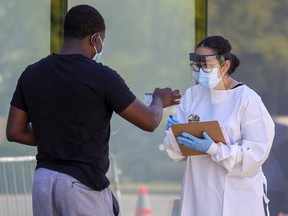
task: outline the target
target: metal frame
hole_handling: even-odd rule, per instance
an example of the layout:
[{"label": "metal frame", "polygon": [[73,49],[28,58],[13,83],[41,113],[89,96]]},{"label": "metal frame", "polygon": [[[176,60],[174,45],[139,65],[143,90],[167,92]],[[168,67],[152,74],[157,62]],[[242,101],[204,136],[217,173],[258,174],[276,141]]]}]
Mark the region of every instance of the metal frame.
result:
[{"label": "metal frame", "polygon": [[50,50],[51,54],[59,51],[62,44],[63,37],[63,24],[68,5],[68,0],[51,0],[50,3]]},{"label": "metal frame", "polygon": [[195,0],[195,45],[197,45],[200,41],[206,37],[207,37],[207,20],[208,12],[207,14],[208,4],[208,0]]}]

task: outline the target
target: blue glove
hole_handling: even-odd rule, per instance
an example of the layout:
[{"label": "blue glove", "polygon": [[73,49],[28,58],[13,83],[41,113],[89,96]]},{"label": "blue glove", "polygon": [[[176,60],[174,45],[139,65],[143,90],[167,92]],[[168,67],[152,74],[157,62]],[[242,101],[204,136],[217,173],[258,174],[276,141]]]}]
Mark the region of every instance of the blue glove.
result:
[{"label": "blue glove", "polygon": [[168,129],[170,128],[172,124],[179,124],[180,122],[177,118],[171,115],[169,115],[169,118],[166,126],[166,130],[170,130]]},{"label": "blue glove", "polygon": [[181,136],[179,136],[177,137],[178,143],[182,144],[186,147],[199,151],[203,152],[207,152],[210,147],[213,143],[213,141],[204,130],[203,135],[204,139],[198,138],[188,133],[184,132],[182,132]]}]

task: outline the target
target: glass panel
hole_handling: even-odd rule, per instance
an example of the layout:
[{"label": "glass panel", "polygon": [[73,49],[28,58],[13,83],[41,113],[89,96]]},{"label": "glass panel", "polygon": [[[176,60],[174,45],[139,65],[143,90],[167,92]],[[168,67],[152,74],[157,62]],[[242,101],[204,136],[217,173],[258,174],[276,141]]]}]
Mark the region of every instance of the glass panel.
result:
[{"label": "glass panel", "polygon": [[0,155],[9,155],[28,154],[35,151],[35,148],[19,145],[12,145],[7,143],[5,135],[6,120],[11,98],[16,86],[17,81],[20,75],[27,65],[32,63],[49,54],[50,52],[50,0],[44,0],[40,1],[36,0],[23,1],[15,0],[2,0],[0,7],[0,21],[1,29],[0,40],[1,44],[0,57],[0,96],[1,100],[0,107]]},{"label": "glass panel", "polygon": [[0,189],[0,215],[18,215],[27,216],[32,215],[32,203],[31,192],[32,178],[35,168],[35,159],[28,163],[22,160],[15,164],[16,158],[12,157],[3,158],[3,156],[32,155],[36,154],[36,148],[7,142],[5,134],[6,121],[11,98],[16,86],[17,81],[20,75],[28,65],[36,61],[50,53],[50,0],[27,0],[23,1],[15,0],[1,0],[0,9],[0,24],[1,28],[0,41],[1,46],[0,53],[0,146],[0,174],[1,178]]},{"label": "glass panel", "polygon": [[[139,99],[144,100],[144,93],[153,91],[155,87],[166,87],[179,88],[182,94],[189,85],[191,80],[189,55],[194,49],[195,34],[194,9],[194,1],[188,0],[151,0],[139,1],[135,0],[107,1],[90,1],[68,0],[68,9],[77,4],[88,4],[96,7],[103,16],[106,23],[106,34],[104,50],[100,61],[114,69],[124,78],[131,89]],[[134,215],[136,207],[133,203],[136,199],[137,187],[144,183],[153,193],[153,199],[162,200],[158,205],[153,205],[153,215],[171,215],[173,199],[179,196],[185,162],[176,163],[169,158],[163,148],[162,142],[165,135],[165,128],[168,116],[174,113],[176,106],[165,110],[163,121],[154,133],[144,132],[122,119],[116,113],[113,118],[110,148],[113,158],[121,172],[119,178],[122,195],[122,205],[123,215]],[[154,196],[154,192],[158,192],[158,197]],[[134,192],[131,196],[127,192]]]}]

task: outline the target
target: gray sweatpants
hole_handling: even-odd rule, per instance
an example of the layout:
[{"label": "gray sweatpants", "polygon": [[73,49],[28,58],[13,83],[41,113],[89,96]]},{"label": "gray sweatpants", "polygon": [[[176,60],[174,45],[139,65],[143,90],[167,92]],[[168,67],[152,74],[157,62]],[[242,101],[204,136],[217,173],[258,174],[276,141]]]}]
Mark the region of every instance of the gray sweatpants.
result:
[{"label": "gray sweatpants", "polygon": [[36,216],[114,216],[113,209],[113,195],[111,189],[107,188],[101,191],[96,191],[91,189],[84,185],[74,178],[68,175],[47,169],[41,168],[36,170],[33,182],[32,196],[33,206],[33,215]]}]

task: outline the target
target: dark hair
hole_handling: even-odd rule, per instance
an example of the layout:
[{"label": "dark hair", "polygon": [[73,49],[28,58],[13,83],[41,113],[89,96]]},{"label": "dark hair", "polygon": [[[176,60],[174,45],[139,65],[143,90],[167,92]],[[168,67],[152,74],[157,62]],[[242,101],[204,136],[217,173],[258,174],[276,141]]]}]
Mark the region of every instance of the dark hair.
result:
[{"label": "dark hair", "polygon": [[197,45],[196,49],[199,47],[206,47],[211,49],[218,55],[223,55],[225,58],[225,60],[230,60],[231,64],[230,67],[227,72],[228,74],[232,74],[240,64],[240,60],[235,55],[230,52],[232,48],[231,47],[230,42],[221,36],[211,36],[204,39]]},{"label": "dark hair", "polygon": [[64,38],[77,38],[81,39],[87,36],[88,35],[93,34],[97,32],[105,31],[105,23],[103,18],[101,14],[94,8],[88,5],[79,5],[71,8],[67,13],[65,17],[64,26]]}]

